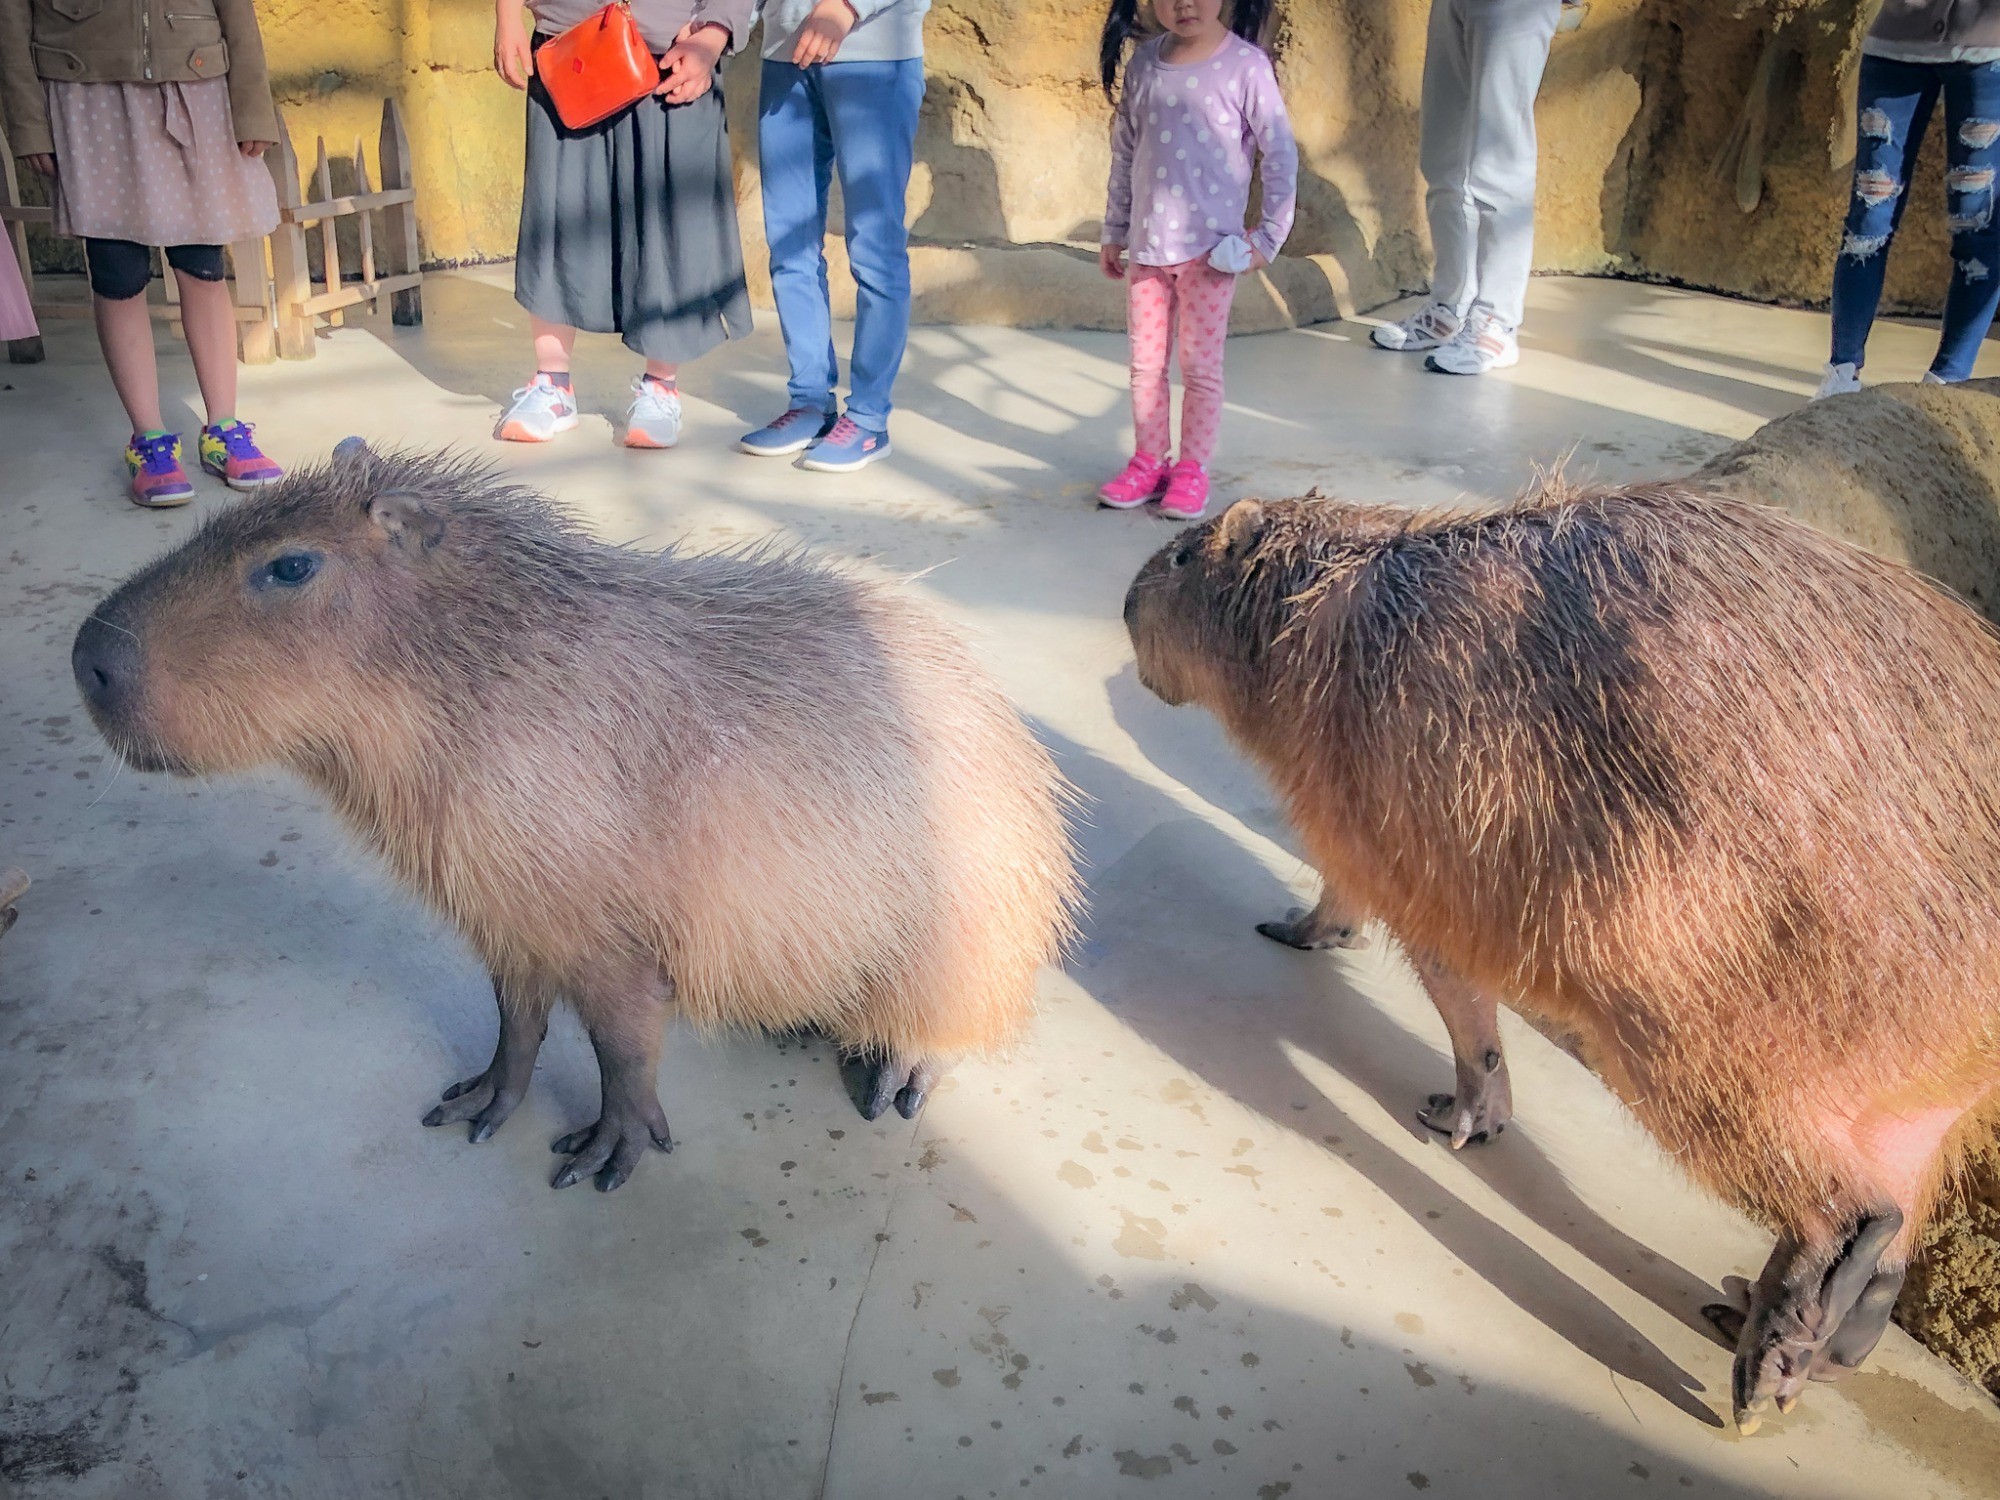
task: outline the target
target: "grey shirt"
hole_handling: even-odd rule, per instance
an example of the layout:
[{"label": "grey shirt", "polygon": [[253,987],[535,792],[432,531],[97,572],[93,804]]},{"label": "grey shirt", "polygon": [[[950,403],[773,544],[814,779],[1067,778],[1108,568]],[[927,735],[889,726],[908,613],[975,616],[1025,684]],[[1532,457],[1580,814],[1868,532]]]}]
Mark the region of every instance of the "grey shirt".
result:
[{"label": "grey shirt", "polygon": [[[833,62],[902,60],[923,57],[923,25],[931,0],[848,0],[858,17]],[[763,56],[789,62],[796,43],[796,32],[813,11],[817,0],[762,0],[761,9],[764,31]]]},{"label": "grey shirt", "polygon": [[[694,18],[720,23],[730,32],[729,53],[742,48],[754,23],[757,0],[631,0],[632,15],[648,45],[657,54],[668,51],[682,27]],[[601,10],[606,0],[526,0],[538,34],[557,35]]]}]

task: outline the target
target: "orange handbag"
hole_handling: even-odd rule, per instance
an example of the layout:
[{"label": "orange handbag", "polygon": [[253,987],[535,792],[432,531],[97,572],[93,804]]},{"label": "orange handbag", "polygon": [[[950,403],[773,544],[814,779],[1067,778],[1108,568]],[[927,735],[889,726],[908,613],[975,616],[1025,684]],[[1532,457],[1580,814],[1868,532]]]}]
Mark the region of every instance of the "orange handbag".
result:
[{"label": "orange handbag", "polygon": [[628,0],[617,0],[548,41],[535,53],[535,68],[564,126],[579,131],[612,117],[653,92],[661,80],[658,65],[631,15]]}]

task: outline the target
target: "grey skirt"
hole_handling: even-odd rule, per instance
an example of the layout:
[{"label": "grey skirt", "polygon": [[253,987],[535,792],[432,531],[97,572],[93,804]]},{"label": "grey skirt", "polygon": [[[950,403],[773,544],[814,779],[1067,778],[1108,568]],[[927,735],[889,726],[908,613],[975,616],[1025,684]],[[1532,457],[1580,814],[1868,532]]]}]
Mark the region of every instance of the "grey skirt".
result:
[{"label": "grey skirt", "polygon": [[666,363],[683,363],[752,328],[737,221],[730,148],[719,86],[687,105],[670,106],[654,95],[596,126],[576,132],[564,127],[538,77],[528,90],[525,178],[517,248],[515,294],[520,306],[547,321],[596,332],[617,332],[638,355]]}]

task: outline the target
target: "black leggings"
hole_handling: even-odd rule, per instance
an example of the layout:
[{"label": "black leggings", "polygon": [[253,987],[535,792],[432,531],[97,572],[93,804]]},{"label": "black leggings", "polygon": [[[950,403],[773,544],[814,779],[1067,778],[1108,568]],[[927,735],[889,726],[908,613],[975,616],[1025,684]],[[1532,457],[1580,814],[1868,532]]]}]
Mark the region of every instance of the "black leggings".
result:
[{"label": "black leggings", "polygon": [[[92,292],[109,300],[123,301],[142,295],[151,275],[150,247],[128,240],[85,238],[86,260]],[[170,267],[203,282],[220,282],[226,275],[223,247],[213,244],[190,244],[165,248],[165,259]]]}]

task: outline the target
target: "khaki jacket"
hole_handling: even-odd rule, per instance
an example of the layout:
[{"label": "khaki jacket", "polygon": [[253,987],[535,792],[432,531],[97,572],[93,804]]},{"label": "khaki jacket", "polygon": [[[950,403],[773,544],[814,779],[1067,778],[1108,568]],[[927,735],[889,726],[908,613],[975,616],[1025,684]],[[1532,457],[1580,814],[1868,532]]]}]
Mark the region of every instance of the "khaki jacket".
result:
[{"label": "khaki jacket", "polygon": [[238,140],[276,140],[277,123],[253,0],[0,0],[0,102],[11,150],[19,156],[53,152],[43,81],[163,83],[226,77]]},{"label": "khaki jacket", "polygon": [[2000,47],[2000,0],[1885,0],[1867,35],[1886,43],[1910,46],[1982,49]]}]

